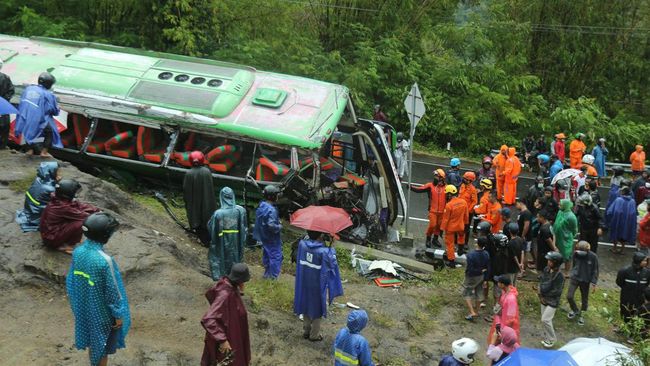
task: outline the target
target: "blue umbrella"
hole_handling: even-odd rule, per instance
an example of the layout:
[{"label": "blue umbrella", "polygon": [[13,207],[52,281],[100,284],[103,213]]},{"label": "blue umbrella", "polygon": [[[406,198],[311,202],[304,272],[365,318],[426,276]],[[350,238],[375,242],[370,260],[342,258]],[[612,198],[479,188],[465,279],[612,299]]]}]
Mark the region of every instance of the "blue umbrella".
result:
[{"label": "blue umbrella", "polygon": [[18,112],[16,108],[10,103],[4,99],[5,98],[0,97],[0,115],[11,114],[17,114]]},{"label": "blue umbrella", "polygon": [[495,366],[578,366],[577,362],[565,351],[546,350],[523,348],[518,348],[517,350],[496,364]]}]

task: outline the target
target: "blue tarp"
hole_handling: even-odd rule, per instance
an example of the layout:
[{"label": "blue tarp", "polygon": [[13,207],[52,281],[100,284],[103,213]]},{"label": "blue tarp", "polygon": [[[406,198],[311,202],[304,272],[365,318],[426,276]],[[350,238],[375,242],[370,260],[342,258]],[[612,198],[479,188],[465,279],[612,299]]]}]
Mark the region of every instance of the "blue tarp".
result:
[{"label": "blue tarp", "polygon": [[547,350],[523,348],[519,348],[514,352],[494,366],[578,366],[578,364],[567,352],[563,351]]}]

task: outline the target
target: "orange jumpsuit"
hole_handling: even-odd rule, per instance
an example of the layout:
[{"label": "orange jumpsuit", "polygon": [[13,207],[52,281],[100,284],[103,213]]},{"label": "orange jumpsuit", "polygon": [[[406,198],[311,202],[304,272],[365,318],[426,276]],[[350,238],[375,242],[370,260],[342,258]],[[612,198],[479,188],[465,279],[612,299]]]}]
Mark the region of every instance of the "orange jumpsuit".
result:
[{"label": "orange jumpsuit", "polygon": [[488,212],[488,208],[490,204],[489,199],[489,191],[485,191],[482,195],[479,203],[479,207],[477,207],[474,211],[474,213],[478,215],[482,214],[486,214]]},{"label": "orange jumpsuit", "polygon": [[455,260],[455,244],[463,245],[465,237],[465,226],[469,221],[469,214],[467,203],[462,199],[458,197],[454,197],[446,204],[441,224],[441,230],[445,231],[444,238],[446,249],[447,258],[450,262]]},{"label": "orange jumpsuit", "polygon": [[578,139],[574,139],[570,144],[570,167],[574,169],[579,169],[582,164],[582,160],[584,153],[586,149],[586,145],[582,141]]},{"label": "orange jumpsuit", "polygon": [[493,160],[493,165],[495,169],[496,179],[497,199],[502,199],[504,193],[505,171],[505,167],[507,159],[507,152],[508,148],[507,145],[502,145],[500,148],[500,152]]},{"label": "orange jumpsuit", "polygon": [[431,182],[418,187],[411,186],[411,190],[418,193],[427,192],[429,199],[429,224],[427,228],[426,235],[427,237],[433,235],[440,235],[440,227],[446,203],[445,186],[435,185]]},{"label": "orange jumpsuit", "polygon": [[501,230],[502,218],[500,211],[502,208],[501,204],[497,202],[494,203],[488,202],[486,217],[483,219],[491,224],[491,233],[497,233]]},{"label": "orange jumpsuit", "polygon": [[635,150],[630,156],[631,168],[633,172],[642,172],[645,168],[645,163],[646,155],[643,149],[643,145],[636,145]]},{"label": "orange jumpsuit", "polygon": [[518,177],[521,172],[521,163],[517,157],[515,156],[516,150],[513,146],[508,149],[508,159],[506,162],[504,173],[505,174],[504,189],[504,198],[503,200],[505,204],[510,205],[515,204],[517,189],[517,183]]},{"label": "orange jumpsuit", "polygon": [[587,164],[583,164],[587,167],[587,176],[596,177],[598,177],[598,173],[596,169],[591,165]]}]

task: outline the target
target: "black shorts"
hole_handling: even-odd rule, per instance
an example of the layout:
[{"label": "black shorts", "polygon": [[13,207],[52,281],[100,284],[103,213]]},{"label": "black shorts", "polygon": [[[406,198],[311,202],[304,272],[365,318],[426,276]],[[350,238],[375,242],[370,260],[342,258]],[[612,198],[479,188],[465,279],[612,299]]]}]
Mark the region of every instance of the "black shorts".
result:
[{"label": "black shorts", "polygon": [[111,329],[111,331],[107,339],[106,344],[104,351],[104,355],[115,354],[117,349],[117,344],[118,334],[121,329]]}]

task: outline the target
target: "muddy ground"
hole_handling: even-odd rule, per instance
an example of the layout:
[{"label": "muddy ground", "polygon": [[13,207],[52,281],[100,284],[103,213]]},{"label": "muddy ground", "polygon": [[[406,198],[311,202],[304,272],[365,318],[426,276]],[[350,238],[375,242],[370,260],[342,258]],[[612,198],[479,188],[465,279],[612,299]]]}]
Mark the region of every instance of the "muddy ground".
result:
[{"label": "muddy ground", "polygon": [[[127,348],[110,357],[110,365],[198,365],[201,356],[204,332],[198,322],[208,306],[203,294],[212,282],[208,276],[207,252],[157,208],[144,205],[112,184],[81,172],[67,163],[63,163],[62,176],[80,181],[84,187],[78,198],[117,215],[122,225],[105,248],[117,261],[123,274],[130,302],[133,324],[127,339]],[[15,211],[23,206],[24,190],[33,176],[40,159],[0,150],[0,325],[0,365],[87,365],[87,354],[74,348],[73,320],[65,293],[65,276],[71,256],[44,249],[38,233],[23,233],[14,221]],[[346,263],[349,253],[341,252],[339,257],[343,268],[345,296],[337,299],[336,303],[352,302],[368,310],[371,322],[364,333],[371,345],[374,359],[384,365],[435,365],[454,339],[464,336],[476,338],[484,351],[489,324],[482,320],[472,323],[465,321],[466,310],[460,296],[462,270],[442,270],[428,277],[428,282],[409,282],[399,289],[378,288],[354,273]],[[253,365],[332,365],[331,347],[336,331],[344,325],[348,309],[332,306],[330,315],[323,325],[324,342],[312,343],[301,338],[301,323],[291,312],[293,284],[293,266],[286,260],[281,278],[277,283],[261,280],[260,250],[247,252],[247,260],[252,264],[253,278],[247,289],[245,299],[249,312]],[[596,309],[589,313],[587,326],[580,327],[566,321],[566,310],[558,311],[556,318],[560,345],[577,336],[601,336],[617,340],[606,321],[616,309],[617,294],[612,287],[612,274],[618,267],[619,259],[603,267],[604,281],[596,295]],[[522,344],[538,348],[541,335],[538,304],[531,288],[532,281],[520,284],[522,315]],[[477,364],[486,363],[481,355]]]}]

